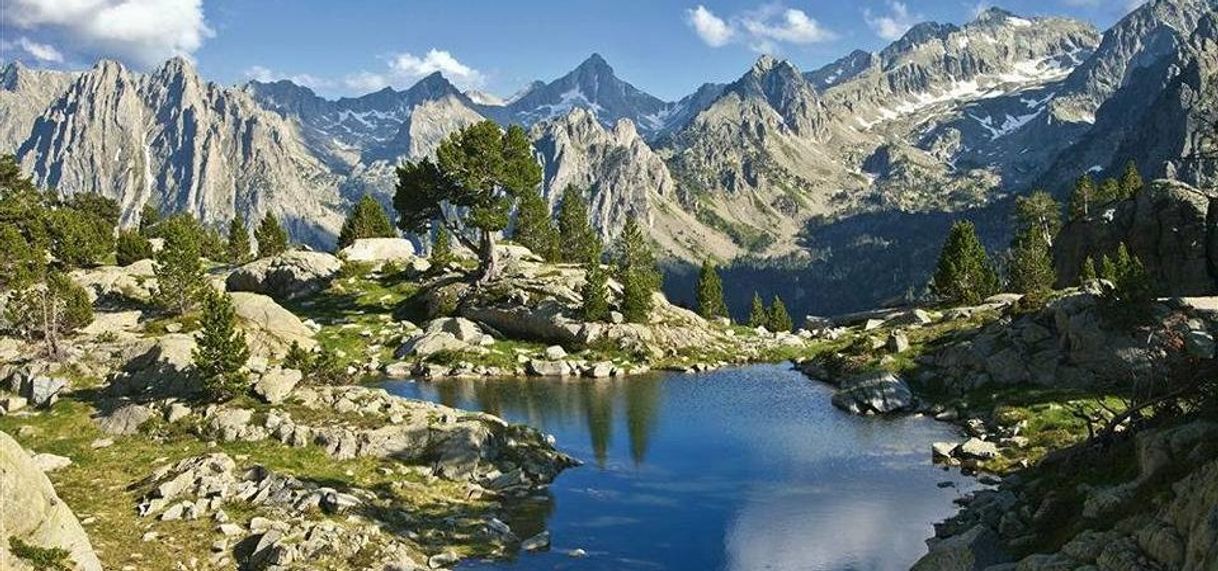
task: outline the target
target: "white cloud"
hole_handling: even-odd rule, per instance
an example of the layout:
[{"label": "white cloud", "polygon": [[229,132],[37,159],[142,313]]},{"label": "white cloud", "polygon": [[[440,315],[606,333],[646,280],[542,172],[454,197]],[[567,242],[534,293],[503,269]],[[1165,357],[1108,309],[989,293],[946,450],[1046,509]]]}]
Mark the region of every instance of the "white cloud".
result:
[{"label": "white cloud", "polygon": [[44,44],[35,42],[25,37],[21,37],[17,42],[17,46],[36,59],[40,61],[54,63],[62,63],[64,60],[63,54],[53,46],[49,44]]},{"label": "white cloud", "polygon": [[485,81],[482,73],[460,62],[450,52],[433,48],[422,57],[403,52],[390,57],[389,66],[393,74],[407,80],[416,80],[436,72],[440,72],[453,83],[463,88],[477,87]]},{"label": "white cloud", "polygon": [[895,41],[905,34],[908,30],[923,19],[921,15],[915,15],[910,13],[906,4],[898,1],[889,1],[888,6],[889,10],[888,14],[875,14],[869,8],[864,10],[864,18],[866,22],[876,35],[886,40]]},{"label": "white cloud", "polygon": [[377,91],[390,85],[391,81],[385,74],[381,74],[365,71],[361,71],[354,74],[349,75],[343,79],[344,86],[353,91],[359,93],[365,93]]},{"label": "white cloud", "polygon": [[19,29],[43,40],[51,37],[62,51],[89,60],[101,57],[114,57],[139,66],[151,66],[173,56],[191,56],[214,32],[207,26],[202,7],[202,0],[4,0],[0,13],[0,26]]},{"label": "white cloud", "polygon": [[838,36],[802,10],[784,7],[779,4],[767,4],[755,9],[742,12],[727,19],[720,17],[701,5],[686,11],[686,21],[704,42],[714,48],[738,41],[757,51],[764,52],[778,51],[780,43],[799,44],[819,43],[833,40]]},{"label": "white cloud", "polygon": [[703,6],[699,4],[696,8],[687,10],[687,22],[692,26],[699,37],[708,45],[714,47],[720,47],[727,44],[734,35],[734,31],[728,23]]},{"label": "white cloud", "polygon": [[255,65],[245,70],[244,74],[247,79],[263,82],[272,82],[282,80],[287,80],[299,85],[315,89],[332,87],[334,82],[330,80],[309,74],[286,74],[278,72],[263,66]]}]

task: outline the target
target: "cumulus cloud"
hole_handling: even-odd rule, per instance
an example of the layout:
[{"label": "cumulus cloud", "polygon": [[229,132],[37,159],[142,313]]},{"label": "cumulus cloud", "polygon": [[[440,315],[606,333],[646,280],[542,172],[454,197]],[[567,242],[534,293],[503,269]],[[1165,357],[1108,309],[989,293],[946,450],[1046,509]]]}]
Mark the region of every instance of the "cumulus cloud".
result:
[{"label": "cumulus cloud", "polygon": [[923,19],[921,15],[915,15],[910,13],[906,4],[898,1],[890,1],[888,4],[889,12],[884,14],[875,14],[869,8],[864,10],[864,20],[876,35],[886,40],[893,41],[898,39],[902,36],[912,27]]},{"label": "cumulus cloud", "polygon": [[822,25],[802,10],[784,7],[776,3],[752,10],[744,11],[725,20],[702,5],[686,11],[686,20],[703,42],[712,47],[719,47],[738,41],[758,51],[767,52],[777,51],[779,43],[800,44],[809,44],[830,41],[836,38],[836,34]]},{"label": "cumulus cloud", "polygon": [[407,87],[420,79],[438,71],[456,86],[462,89],[478,88],[485,84],[486,78],[482,72],[460,61],[448,51],[433,48],[421,56],[406,52],[395,53],[385,57],[386,69],[378,71],[361,70],[348,75],[341,80],[342,86],[351,91],[361,93],[376,91],[390,86],[399,87]]},{"label": "cumulus cloud", "polygon": [[484,79],[482,73],[460,62],[450,52],[433,48],[421,57],[408,53],[401,53],[393,55],[389,60],[389,67],[394,74],[408,80],[416,80],[436,72],[442,73],[447,79],[464,88],[480,86]]},{"label": "cumulus cloud", "polygon": [[330,80],[305,73],[299,74],[285,74],[260,65],[255,65],[245,70],[244,75],[248,79],[266,83],[282,80],[287,80],[299,85],[315,89],[321,89],[333,87],[334,82]]},{"label": "cumulus cloud", "polygon": [[720,47],[727,44],[734,35],[734,31],[728,23],[703,6],[699,4],[696,8],[687,10],[687,21],[694,29],[696,34],[708,45],[714,47]]},{"label": "cumulus cloud", "polygon": [[190,56],[215,34],[206,23],[201,0],[5,0],[0,8],[0,26],[6,29],[16,29],[43,42],[51,42],[65,53],[84,60],[90,60],[102,57],[114,57],[138,66],[151,66],[173,56]]}]

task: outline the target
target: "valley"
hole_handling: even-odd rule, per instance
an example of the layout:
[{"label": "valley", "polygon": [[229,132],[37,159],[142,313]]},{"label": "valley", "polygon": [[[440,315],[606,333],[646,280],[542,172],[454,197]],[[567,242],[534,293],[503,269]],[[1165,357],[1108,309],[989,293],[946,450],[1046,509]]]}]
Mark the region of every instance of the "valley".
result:
[{"label": "valley", "polygon": [[[502,97],[503,71],[470,68],[447,51],[383,54],[394,81],[364,71],[336,79],[261,70],[232,85],[203,76],[195,47],[137,59],[114,38],[90,44],[87,64],[38,18],[99,6],[34,6],[22,0],[0,9],[0,56],[27,54],[0,67],[0,569],[21,571],[550,569],[1046,571],[1062,569],[1200,571],[1218,570],[1218,52],[1218,4],[1213,0],[1148,0],[1097,26],[1085,19],[980,6],[955,23],[928,21],[903,3],[887,3],[885,18],[860,5],[862,21],[885,44],[802,69],[805,54],[851,41],[794,6],[683,8],[699,49],[748,50],[750,63],[685,95],[661,99],[621,77],[602,52],[558,50],[568,37],[547,37],[547,66],[582,62]],[[73,36],[136,31],[102,13]],[[200,29],[199,43],[242,32],[229,21]],[[377,26],[355,10],[329,24]],[[1079,15],[1102,7],[1071,3],[1057,12]],[[537,47],[514,36],[520,55]]]}]

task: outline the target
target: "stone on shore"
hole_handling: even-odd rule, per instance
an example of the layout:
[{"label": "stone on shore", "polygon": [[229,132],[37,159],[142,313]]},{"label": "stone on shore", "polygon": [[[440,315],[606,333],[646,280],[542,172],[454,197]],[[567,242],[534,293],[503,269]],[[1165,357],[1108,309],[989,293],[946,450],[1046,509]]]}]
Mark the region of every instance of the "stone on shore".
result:
[{"label": "stone on shore", "polygon": [[885,414],[907,410],[913,407],[913,394],[905,382],[891,373],[879,372],[862,375],[844,380],[831,399],[833,405],[853,414]]}]

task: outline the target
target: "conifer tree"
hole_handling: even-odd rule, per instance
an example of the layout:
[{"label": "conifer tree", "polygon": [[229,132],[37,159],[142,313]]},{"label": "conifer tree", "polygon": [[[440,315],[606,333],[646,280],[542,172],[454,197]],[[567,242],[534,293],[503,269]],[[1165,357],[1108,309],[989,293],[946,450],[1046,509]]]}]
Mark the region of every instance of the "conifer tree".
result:
[{"label": "conifer tree", "polygon": [[243,216],[238,213],[230,222],[228,230],[226,249],[227,261],[232,264],[239,265],[248,262],[252,256],[252,249],[249,232],[246,226],[246,222]]},{"label": "conifer tree", "polygon": [[582,302],[581,311],[582,320],[590,322],[603,321],[608,319],[610,311],[609,300],[608,277],[607,273],[602,266],[598,257],[589,259],[584,265],[585,273],[585,282],[581,289]]},{"label": "conifer tree", "polygon": [[162,216],[159,210],[150,204],[145,204],[141,209],[139,227],[139,232],[146,237],[155,237],[151,229],[162,221]]},{"label": "conifer tree", "polygon": [[780,297],[775,294],[768,313],[768,324],[767,329],[773,332],[790,332],[794,326],[793,321]]},{"label": "conifer tree", "polygon": [[195,306],[203,289],[207,287],[201,260],[200,244],[198,234],[191,229],[184,217],[164,221],[162,234],[164,241],[163,247],[155,256],[154,272],[157,280],[156,300],[161,306],[178,315],[184,314]]},{"label": "conifer tree", "polygon": [[5,313],[11,328],[25,338],[41,338],[49,355],[55,359],[62,354],[59,341],[62,336],[71,333],[92,322],[94,316],[91,302],[86,291],[65,274],[55,270],[47,270],[39,281],[27,285],[24,289],[13,292],[6,304]]},{"label": "conifer tree", "polygon": [[751,304],[750,315],[748,323],[750,327],[768,327],[770,319],[769,313],[766,308],[763,300],[759,293],[755,292]]},{"label": "conifer tree", "polygon": [[1051,247],[1062,226],[1061,213],[1061,205],[1047,192],[1043,190],[1037,190],[1026,196],[1017,197],[1015,203],[1016,233],[1015,240],[1020,241],[1028,238],[1035,234],[1046,244]]},{"label": "conifer tree", "polygon": [[107,220],[97,215],[64,207],[49,211],[46,218],[50,239],[50,253],[67,267],[80,267],[96,265],[107,255],[115,249],[114,228]]},{"label": "conifer tree", "polygon": [[590,256],[600,252],[603,247],[600,239],[590,222],[588,205],[583,192],[573,186],[568,186],[563,193],[559,207],[558,220],[559,240],[562,246],[561,261],[569,263],[582,263]]},{"label": "conifer tree", "polygon": [[1095,262],[1091,256],[1087,256],[1083,262],[1079,275],[1079,279],[1080,285],[1099,279]]},{"label": "conifer tree", "polygon": [[649,318],[653,301],[653,295],[661,286],[661,277],[650,244],[634,215],[628,217],[618,243],[616,263],[617,277],[623,288],[621,309],[626,320],[633,323],[644,323]]},{"label": "conifer tree", "polygon": [[934,293],[945,300],[953,303],[976,304],[998,291],[998,278],[984,247],[978,238],[974,224],[968,221],[957,221],[951,228],[940,255],[937,268],[932,281],[931,288]]},{"label": "conifer tree", "polygon": [[1120,198],[1125,199],[1131,198],[1143,189],[1144,183],[1136,164],[1134,160],[1129,160],[1126,164],[1120,179]]},{"label": "conifer tree", "polygon": [[382,205],[369,195],[364,194],[346,219],[340,231],[337,244],[337,249],[342,249],[352,244],[355,240],[367,238],[391,238],[396,236],[394,228]]},{"label": "conifer tree", "polygon": [[1051,291],[1057,279],[1049,246],[1045,241],[1042,235],[1034,233],[1017,242],[1012,251],[1009,273],[1008,287],[1012,292],[1025,294],[1029,301],[1036,302],[1043,301]]},{"label": "conifer tree", "polygon": [[13,291],[23,289],[41,280],[46,270],[45,251],[30,242],[16,225],[0,222],[0,292]]},{"label": "conifer tree", "polygon": [[121,230],[116,243],[116,263],[121,266],[127,266],[137,261],[154,258],[151,242],[136,230]]},{"label": "conifer tree", "polygon": [[450,135],[437,148],[434,161],[428,158],[406,163],[397,169],[398,179],[394,198],[398,227],[407,232],[422,233],[438,222],[448,227],[453,239],[477,255],[479,267],[471,276],[475,285],[480,286],[494,281],[500,270],[495,245],[498,233],[509,225],[511,208],[517,198],[525,193],[536,192],[542,181],[542,172],[523,127],[513,125],[504,129],[494,122],[487,120],[469,126]]},{"label": "conifer tree", "polygon": [[238,328],[236,313],[230,295],[207,286],[203,297],[200,333],[192,357],[193,363],[200,376],[206,393],[214,401],[225,401],[242,393],[248,385],[248,375],[243,371],[249,357],[249,351],[244,333]]},{"label": "conifer tree", "polygon": [[1105,205],[1123,199],[1121,183],[1115,178],[1107,178],[1101,184],[1096,193],[1097,198],[1095,202],[1096,205]]},{"label": "conifer tree", "polygon": [[1090,174],[1083,174],[1076,182],[1073,190],[1071,194],[1068,208],[1071,221],[1084,218],[1090,215],[1090,210],[1096,201],[1096,189],[1094,181]]},{"label": "conifer tree", "polygon": [[516,223],[513,235],[514,240],[545,260],[551,262],[559,261],[559,234],[554,222],[551,217],[549,206],[539,192],[523,192],[518,200]]},{"label": "conifer tree", "polygon": [[722,280],[714,264],[709,260],[705,260],[702,265],[699,276],[696,293],[699,313],[706,319],[712,319],[728,316],[728,311],[724,299]]},{"label": "conifer tree", "polygon": [[440,226],[436,232],[429,259],[432,269],[441,270],[454,261],[454,255],[452,251],[451,238],[446,228]]},{"label": "conifer tree", "polygon": [[258,257],[264,258],[277,256],[286,252],[288,244],[288,235],[273,213],[267,213],[255,231],[254,235],[258,248]]},{"label": "conifer tree", "polygon": [[1132,255],[1124,243],[1121,243],[1113,257],[1103,256],[1101,263],[1101,270],[1100,277],[1113,283],[1114,287],[1113,295],[1122,303],[1131,304],[1142,304],[1150,301],[1154,298],[1153,285],[1149,275],[1139,259]]}]

